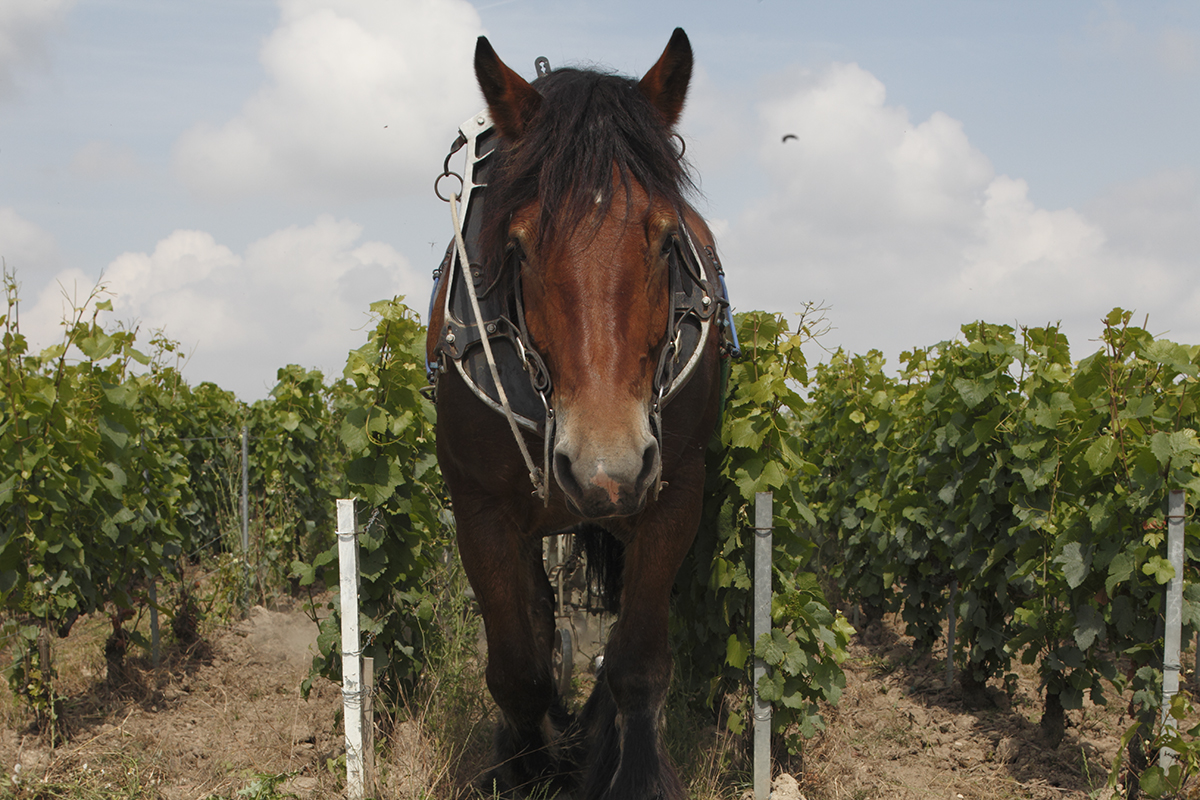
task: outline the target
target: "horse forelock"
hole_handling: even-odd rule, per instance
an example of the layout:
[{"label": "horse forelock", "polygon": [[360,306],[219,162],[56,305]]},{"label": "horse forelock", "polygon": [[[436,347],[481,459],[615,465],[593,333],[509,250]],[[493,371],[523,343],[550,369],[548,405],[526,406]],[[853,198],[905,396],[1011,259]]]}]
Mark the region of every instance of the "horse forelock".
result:
[{"label": "horse forelock", "polygon": [[[483,251],[497,265],[507,243],[507,225],[516,212],[538,202],[537,246],[556,236],[572,234],[586,220],[603,220],[617,195],[623,196],[628,204],[634,182],[651,198],[681,209],[686,205],[685,195],[695,190],[686,164],[674,147],[666,121],[638,89],[636,81],[617,75],[568,68],[556,70],[533,83],[544,99],[528,130],[517,142],[502,142],[488,187],[483,232]],[[614,173],[625,191],[614,192]]]}]

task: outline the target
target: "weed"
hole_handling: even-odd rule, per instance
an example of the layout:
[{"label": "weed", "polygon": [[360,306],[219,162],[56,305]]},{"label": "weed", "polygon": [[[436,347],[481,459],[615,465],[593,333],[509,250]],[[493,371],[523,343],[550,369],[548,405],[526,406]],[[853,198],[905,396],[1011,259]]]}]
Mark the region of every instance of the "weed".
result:
[{"label": "weed", "polygon": [[282,794],[278,791],[279,785],[295,775],[292,773],[281,773],[274,775],[259,775],[247,785],[236,792],[236,797],[246,800],[273,800],[284,797],[295,797],[294,793]]},{"label": "weed", "polygon": [[853,666],[860,668],[866,672],[871,678],[876,679],[890,675],[896,671],[900,665],[879,655],[873,653],[854,660]]},{"label": "weed", "polygon": [[69,798],[73,800],[130,800],[159,795],[165,776],[160,769],[136,757],[107,752],[92,762],[66,758],[62,763],[52,762],[52,766],[41,775],[29,774],[38,770],[24,770],[19,762],[0,787],[0,797],[4,800],[49,800],[53,798]]},{"label": "weed", "polygon": [[383,710],[383,727],[391,732],[388,765],[393,782],[399,784],[403,794],[430,797],[455,796],[461,786],[470,785],[490,765],[491,701],[484,687],[484,659],[479,655],[480,617],[469,596],[466,578],[456,557],[441,562],[431,580],[436,604],[434,611],[438,632],[435,640],[425,643],[426,663],[421,679],[413,690],[402,696],[399,708]]}]

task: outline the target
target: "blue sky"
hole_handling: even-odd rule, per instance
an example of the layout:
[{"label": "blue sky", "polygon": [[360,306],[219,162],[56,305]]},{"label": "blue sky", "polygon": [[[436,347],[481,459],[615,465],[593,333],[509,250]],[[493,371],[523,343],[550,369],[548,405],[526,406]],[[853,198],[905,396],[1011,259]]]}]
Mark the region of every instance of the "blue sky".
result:
[{"label": "blue sky", "polygon": [[269,392],[276,368],[290,362],[338,374],[348,351],[362,342],[368,302],[398,292],[423,309],[432,271],[449,236],[449,215],[430,188],[457,125],[482,106],[470,69],[475,37],[485,33],[511,67],[532,78],[534,57],[545,54],[553,64],[600,64],[636,76],[653,64],[676,24],[687,29],[698,63],[681,129],[705,195],[697,202],[718,232],[735,308],[795,312],[808,300],[830,306],[826,346],[883,350],[893,365],[899,351],[948,339],[972,319],[1034,326],[1061,319],[1079,358],[1094,349],[1100,319],[1116,304],[1148,315],[1153,333],[1200,344],[1200,5],[1193,2],[806,2],[795,0],[707,2],[384,0],[206,0],[202,3],[119,0],[9,0],[0,5],[0,255],[22,284],[21,328],[40,347],[56,340],[64,287],[85,294],[102,274],[114,296],[114,319],[165,331],[192,355],[184,373],[194,382],[210,379],[250,400]]}]

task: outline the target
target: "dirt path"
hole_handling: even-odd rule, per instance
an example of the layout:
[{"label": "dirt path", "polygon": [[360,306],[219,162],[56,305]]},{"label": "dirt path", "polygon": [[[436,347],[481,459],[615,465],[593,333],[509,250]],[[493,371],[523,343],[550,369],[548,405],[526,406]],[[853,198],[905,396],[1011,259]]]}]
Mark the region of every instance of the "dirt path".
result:
[{"label": "dirt path", "polygon": [[[69,796],[104,797],[108,786],[119,796],[190,800],[236,797],[238,792],[275,783],[276,796],[337,797],[339,780],[326,762],[341,754],[340,693],[335,686],[320,681],[306,702],[298,691],[311,661],[318,629],[301,611],[272,611],[258,607],[243,621],[211,637],[211,645],[167,668],[156,690],[152,674],[143,671],[141,687],[123,694],[103,691],[103,630],[74,634],[58,648],[61,683],[78,687],[65,714],[72,728],[69,742],[51,751],[43,739],[6,725],[0,732],[0,797],[37,798],[36,785],[81,786],[95,792]],[[1024,673],[1014,698],[993,690],[994,708],[969,710],[955,688],[943,685],[944,653],[917,655],[895,621],[874,624],[857,637],[845,666],[849,684],[840,705],[827,711],[828,730],[808,744],[803,769],[777,783],[777,800],[868,800],[872,798],[1013,798],[1082,800],[1103,784],[1127,719],[1122,716],[1122,702],[1068,713],[1068,734],[1060,747],[1048,749],[1039,737],[1040,701],[1033,672]],[[404,723],[396,728],[383,797],[427,797],[430,785],[420,731]]]},{"label": "dirt path", "polygon": [[911,638],[901,635],[897,620],[871,625],[852,643],[850,659],[844,664],[848,686],[839,707],[828,710],[829,729],[812,743],[799,784],[809,799],[928,798],[975,799],[1012,798],[1085,800],[1091,791],[1104,785],[1122,733],[1128,725],[1120,698],[1108,707],[1089,706],[1069,713],[1067,734],[1058,748],[1048,748],[1040,734],[1041,701],[1033,668],[1021,668],[1017,694],[1011,699],[999,689],[989,688],[991,702],[985,709],[968,709],[956,685],[945,686],[945,647],[932,655],[913,653]]},{"label": "dirt path", "polygon": [[[152,674],[143,675],[144,684],[106,697],[85,697],[67,715],[73,728],[69,742],[50,752],[40,738],[7,730],[0,733],[0,761],[7,775],[19,774],[27,781],[94,783],[99,791],[106,782],[115,787],[129,787],[131,779],[151,797],[180,800],[225,796],[257,780],[285,776],[279,789],[312,796],[331,782],[324,761],[337,755],[342,742],[338,721],[340,694],[328,683],[318,683],[306,702],[298,691],[315,651],[317,626],[299,611],[278,612],[255,606],[246,619],[217,636],[211,646],[166,670],[156,691]],[[70,681],[60,668],[60,682]]]}]

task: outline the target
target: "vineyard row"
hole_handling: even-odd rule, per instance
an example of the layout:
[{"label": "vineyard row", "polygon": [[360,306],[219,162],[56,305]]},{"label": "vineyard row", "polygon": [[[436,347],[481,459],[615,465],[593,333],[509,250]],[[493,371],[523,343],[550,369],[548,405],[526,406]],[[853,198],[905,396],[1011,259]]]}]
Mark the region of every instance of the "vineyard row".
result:
[{"label": "vineyard row", "polygon": [[[897,611],[920,647],[932,648],[956,582],[958,675],[967,694],[984,696],[987,683],[1010,688],[1015,661],[1036,664],[1044,683],[1046,733],[1061,737],[1064,712],[1115,687],[1152,713],[1161,681],[1162,588],[1174,574],[1163,552],[1165,494],[1175,487],[1200,497],[1200,443],[1196,436],[1200,348],[1155,339],[1118,309],[1105,320],[1102,350],[1075,363],[1059,330],[967,324],[960,339],[904,354],[899,372],[886,371],[880,354],[835,354],[827,363],[808,365],[802,348],[812,339],[807,321],[790,331],[784,316],[754,312],[737,316],[745,357],[731,364],[720,440],[711,443],[704,524],[679,575],[672,635],[691,663],[682,680],[697,704],[734,709],[728,724],[739,730],[748,708],[717,701],[738,696],[755,654],[771,667],[757,688],[776,708],[774,725],[792,751],[822,726],[820,703],[836,703],[845,682],[840,668],[853,629],[836,608],[856,606],[870,619]],[[198,559],[237,560],[237,431],[248,425],[257,549],[246,566],[254,580],[295,592],[337,580],[331,499],[355,495],[364,508],[361,624],[385,694],[419,679],[427,647],[441,634],[429,579],[450,543],[451,525],[434,453],[434,408],[424,396],[424,329],[399,300],[373,304],[378,321],[362,347],[349,353],[343,377],[328,385],[319,373],[286,366],[270,398],[249,406],[211,383],[189,387],[173,364],[176,344],[155,335],[149,356],[136,348],[136,331],[104,328],[97,316],[112,306],[101,299],[68,319],[61,344],[32,354],[17,326],[15,281],[6,275],[8,313],[0,318],[0,613],[13,657],[10,684],[38,713],[53,715],[53,672],[44,639],[65,634],[81,615],[105,613],[120,640],[125,622],[148,606],[151,584],[166,583],[158,604],[176,620],[195,598],[184,568]],[[776,509],[773,633],[756,642],[749,633],[753,497],[772,490]],[[337,601],[323,624],[313,676],[340,677]],[[1188,573],[1183,625],[1200,628],[1200,590]],[[1198,545],[1189,525],[1189,556]]]}]

